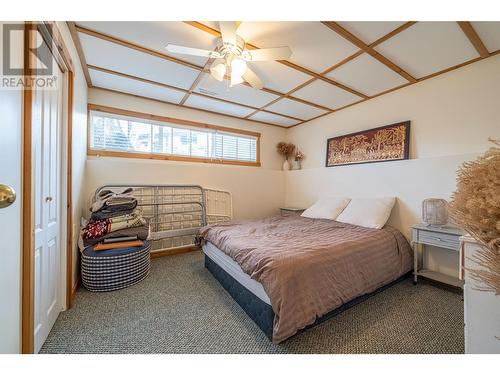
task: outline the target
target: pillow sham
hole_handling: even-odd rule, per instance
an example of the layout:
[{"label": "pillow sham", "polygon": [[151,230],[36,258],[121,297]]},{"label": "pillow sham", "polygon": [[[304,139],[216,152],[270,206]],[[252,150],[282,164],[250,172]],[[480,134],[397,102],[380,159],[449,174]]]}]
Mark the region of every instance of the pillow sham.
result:
[{"label": "pillow sham", "polygon": [[303,212],[301,216],[309,218],[326,219],[335,220],[342,211],[348,204],[351,198],[339,197],[329,197],[325,198],[321,198],[314,204]]},{"label": "pillow sham", "polygon": [[381,198],[352,198],[347,206],[336,219],[337,221],[370,228],[381,229],[386,223],[390,215],[395,202],[395,197],[383,197]]}]

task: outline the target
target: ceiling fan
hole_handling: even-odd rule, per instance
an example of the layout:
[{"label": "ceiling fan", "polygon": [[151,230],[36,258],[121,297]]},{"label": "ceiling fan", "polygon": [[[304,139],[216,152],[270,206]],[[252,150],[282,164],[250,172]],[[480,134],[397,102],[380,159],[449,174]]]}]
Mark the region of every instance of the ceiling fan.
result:
[{"label": "ceiling fan", "polygon": [[219,23],[221,37],[218,39],[217,48],[213,51],[171,44],[166,45],[166,50],[172,53],[207,57],[214,60],[210,67],[210,73],[216,80],[221,81],[228,77],[229,85],[232,86],[246,81],[254,88],[259,89],[263,88],[263,84],[260,78],[248,67],[247,62],[261,61],[285,60],[291,57],[292,52],[289,47],[281,47],[250,50],[245,50],[245,41],[236,33],[240,23],[224,21]]}]

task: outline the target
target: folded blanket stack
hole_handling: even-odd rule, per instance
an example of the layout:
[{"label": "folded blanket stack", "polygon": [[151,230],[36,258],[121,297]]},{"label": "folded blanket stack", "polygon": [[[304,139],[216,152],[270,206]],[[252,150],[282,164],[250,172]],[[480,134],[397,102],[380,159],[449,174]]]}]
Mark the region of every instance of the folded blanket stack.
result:
[{"label": "folded blanket stack", "polygon": [[117,193],[110,190],[104,190],[100,191],[90,209],[92,213],[91,218],[85,227],[82,231],[82,236],[84,247],[92,246],[102,242],[107,243],[115,243],[117,248],[127,242],[135,240],[147,240],[149,233],[149,225],[146,219],[142,215],[142,210],[137,207],[137,200],[133,195],[133,189],[129,188],[121,192]]}]

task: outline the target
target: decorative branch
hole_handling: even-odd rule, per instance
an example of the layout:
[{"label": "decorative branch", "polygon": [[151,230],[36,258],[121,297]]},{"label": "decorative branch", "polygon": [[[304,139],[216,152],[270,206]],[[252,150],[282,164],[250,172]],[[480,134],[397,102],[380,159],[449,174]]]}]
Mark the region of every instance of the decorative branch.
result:
[{"label": "decorative branch", "polygon": [[293,154],[296,147],[294,144],[290,143],[283,142],[279,142],[277,145],[277,151],[280,155],[284,156],[286,160]]}]

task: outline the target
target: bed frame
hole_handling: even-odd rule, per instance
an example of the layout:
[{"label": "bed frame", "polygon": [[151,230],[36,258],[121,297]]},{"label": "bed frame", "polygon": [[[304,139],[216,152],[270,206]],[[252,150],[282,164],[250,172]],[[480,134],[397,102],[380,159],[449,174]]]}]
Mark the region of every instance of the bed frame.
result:
[{"label": "bed frame", "polygon": [[[266,303],[256,296],[242,285],[205,254],[205,266],[231,296],[266,335],[270,339],[272,339],[274,316],[275,316],[271,306]],[[296,333],[298,333],[317,325],[364,301],[373,296],[411,276],[410,272],[370,293],[358,297],[325,314],[310,325]]]},{"label": "bed frame", "polygon": [[230,192],[222,190],[204,188],[198,185],[143,185],[111,184],[98,187],[91,198],[92,204],[100,190],[108,189],[118,192],[130,187],[134,189],[133,193],[138,201],[138,207],[142,208],[144,217],[149,219],[151,230],[151,253],[191,247],[195,245],[195,237],[200,228],[208,224],[215,224],[232,220],[232,198]]},{"label": "bed frame", "polygon": [[[138,201],[138,207],[143,208],[143,216],[150,219],[152,240],[151,253],[162,251],[166,249],[175,249],[193,246],[196,234],[200,228],[208,224],[214,224],[232,220],[232,200],[230,192],[214,189],[207,189],[197,185],[126,185],[114,184],[99,187],[91,198],[91,202],[95,201],[96,194],[103,189],[109,189],[117,192],[130,187],[134,188],[134,195]],[[271,340],[273,330],[274,314],[272,307],[253,294],[207,256],[205,254],[205,266],[247,314]],[[314,323],[303,329],[304,330],[321,323],[399,282],[411,274],[409,273],[371,293],[360,296],[331,311],[318,319]]]}]

